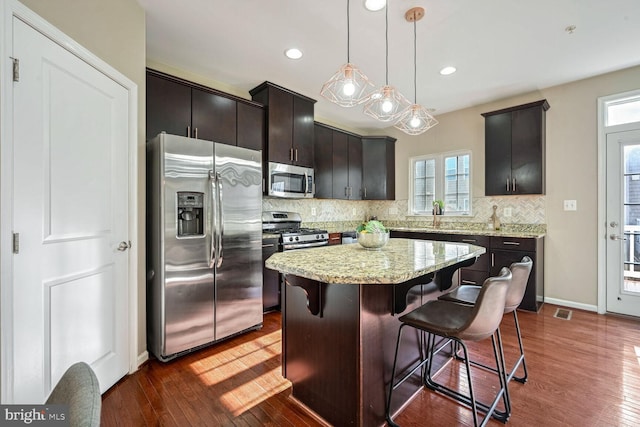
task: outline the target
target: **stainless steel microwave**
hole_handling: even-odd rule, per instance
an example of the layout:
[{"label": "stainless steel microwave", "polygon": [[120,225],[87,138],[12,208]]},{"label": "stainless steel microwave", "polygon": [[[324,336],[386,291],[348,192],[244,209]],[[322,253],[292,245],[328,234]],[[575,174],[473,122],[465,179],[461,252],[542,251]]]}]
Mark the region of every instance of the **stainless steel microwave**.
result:
[{"label": "stainless steel microwave", "polygon": [[269,162],[268,181],[268,195],[276,197],[293,198],[313,198],[315,193],[314,169],[310,168],[271,162]]}]

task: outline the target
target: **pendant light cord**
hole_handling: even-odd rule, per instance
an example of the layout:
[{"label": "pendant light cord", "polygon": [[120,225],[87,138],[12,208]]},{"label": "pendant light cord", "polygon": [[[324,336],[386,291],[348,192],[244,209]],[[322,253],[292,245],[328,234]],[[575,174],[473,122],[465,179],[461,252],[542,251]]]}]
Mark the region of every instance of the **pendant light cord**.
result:
[{"label": "pendant light cord", "polygon": [[350,63],[350,0],[347,0],[347,63]]},{"label": "pendant light cord", "polygon": [[416,44],[417,46],[416,37],[416,21],[415,18],[413,22],[414,30],[414,104],[417,104],[417,61],[416,59],[417,55],[417,51]]},{"label": "pendant light cord", "polygon": [[386,45],[385,62],[386,66],[385,70],[386,74],[386,85],[388,86],[389,82],[388,77],[388,0],[385,5],[385,41]]}]

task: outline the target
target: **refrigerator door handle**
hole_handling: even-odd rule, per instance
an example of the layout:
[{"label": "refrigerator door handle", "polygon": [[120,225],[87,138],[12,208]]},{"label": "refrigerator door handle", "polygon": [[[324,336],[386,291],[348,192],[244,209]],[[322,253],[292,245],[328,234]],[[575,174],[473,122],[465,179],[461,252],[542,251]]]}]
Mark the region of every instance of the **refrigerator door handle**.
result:
[{"label": "refrigerator door handle", "polygon": [[223,246],[224,224],[223,201],[223,190],[222,181],[220,173],[216,173],[217,192],[218,200],[218,207],[217,212],[219,217],[218,240],[217,249],[218,247],[217,268],[221,267],[223,260]]},{"label": "refrigerator door handle", "polygon": [[215,195],[216,191],[216,176],[212,170],[209,171],[211,210],[211,236],[210,255],[209,268],[213,268],[215,264],[216,256],[217,227],[216,226],[216,199]]}]

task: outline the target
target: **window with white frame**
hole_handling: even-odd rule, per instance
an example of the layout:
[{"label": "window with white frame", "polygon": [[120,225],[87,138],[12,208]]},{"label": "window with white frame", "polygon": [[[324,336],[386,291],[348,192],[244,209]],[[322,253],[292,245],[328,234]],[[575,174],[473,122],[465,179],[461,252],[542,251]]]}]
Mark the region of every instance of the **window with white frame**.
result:
[{"label": "window with white frame", "polygon": [[635,95],[621,99],[617,99],[614,101],[605,102],[606,109],[605,114],[606,126],[612,126],[636,122],[640,122],[640,95]]},{"label": "window with white frame", "polygon": [[432,215],[434,201],[441,199],[444,203],[444,214],[449,215],[471,215],[471,155],[469,151],[412,157],[410,161],[410,170],[409,209],[411,215]]}]

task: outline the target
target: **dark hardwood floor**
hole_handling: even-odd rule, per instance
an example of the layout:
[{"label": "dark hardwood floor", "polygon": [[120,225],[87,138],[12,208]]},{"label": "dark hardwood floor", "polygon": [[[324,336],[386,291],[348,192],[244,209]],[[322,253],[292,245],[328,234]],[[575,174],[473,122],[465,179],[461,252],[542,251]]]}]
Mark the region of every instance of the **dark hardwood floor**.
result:
[{"label": "dark hardwood floor", "polygon": [[[318,426],[323,425],[290,400],[290,383],[281,376],[280,363],[281,341],[279,312],[265,315],[263,328],[167,363],[150,360],[135,373],[123,379],[103,395],[102,426]],[[640,426],[640,320],[573,310],[570,321],[553,317],[557,307],[546,303],[538,314],[519,310],[519,315],[530,379],[525,385],[511,381],[512,414],[507,426]],[[473,425],[470,410],[428,390],[422,390],[394,419],[402,427]],[[512,316],[504,318],[502,329],[507,361],[513,360],[517,351]],[[465,382],[464,369],[459,371],[457,363],[450,363],[435,378],[449,385]],[[481,360],[490,353],[490,340],[470,346],[471,353]],[[473,376],[481,381],[493,374],[473,369]],[[489,387],[478,386],[480,398],[488,392],[494,382],[488,380]],[[500,422],[491,419],[489,425],[500,426]]]}]

